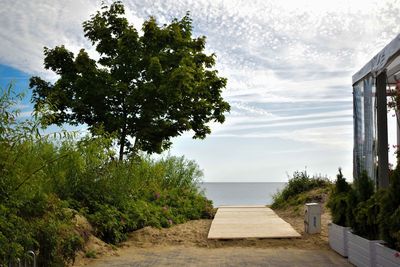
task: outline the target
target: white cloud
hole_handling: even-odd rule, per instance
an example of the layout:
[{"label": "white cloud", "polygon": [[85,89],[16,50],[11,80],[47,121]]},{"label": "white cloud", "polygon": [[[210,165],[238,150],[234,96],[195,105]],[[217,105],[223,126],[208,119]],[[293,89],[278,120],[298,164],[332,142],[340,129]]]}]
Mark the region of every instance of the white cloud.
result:
[{"label": "white cloud", "polygon": [[87,47],[88,44],[84,38],[81,24],[97,7],[94,1],[60,1],[45,0],[41,1],[3,1],[0,13],[0,37],[2,41],[0,43],[0,63],[12,66],[28,73],[43,73],[43,46],[52,47],[60,44],[64,44],[68,47]]},{"label": "white cloud", "polygon": [[[223,96],[232,104],[232,111],[224,125],[212,124],[215,135],[258,137],[276,136],[283,133],[286,126],[296,124],[301,128],[286,134],[285,138],[301,141],[348,146],[347,151],[351,150],[351,137],[349,133],[351,118],[351,75],[359,69],[400,32],[400,0],[384,1],[350,1],[346,0],[330,1],[309,0],[305,1],[263,0],[205,0],[201,1],[187,0],[159,0],[153,1],[125,0],[128,19],[138,28],[152,14],[161,23],[168,23],[174,17],[183,17],[187,10],[191,12],[195,36],[202,35],[208,36],[206,50],[217,54],[217,67],[221,75],[228,78],[228,87]],[[40,0],[36,1],[3,1],[0,11],[0,63],[15,67],[30,74],[39,74],[54,79],[52,75],[43,70],[43,47],[64,44],[75,53],[82,46],[95,55],[88,41],[84,39],[81,23],[100,7],[100,1],[94,0],[59,1]],[[269,132],[273,124],[275,128],[281,127],[281,131]],[[247,126],[240,124],[247,121],[253,122]],[[337,123],[331,127],[325,125],[329,123]],[[237,134],[245,129],[250,132]]]}]

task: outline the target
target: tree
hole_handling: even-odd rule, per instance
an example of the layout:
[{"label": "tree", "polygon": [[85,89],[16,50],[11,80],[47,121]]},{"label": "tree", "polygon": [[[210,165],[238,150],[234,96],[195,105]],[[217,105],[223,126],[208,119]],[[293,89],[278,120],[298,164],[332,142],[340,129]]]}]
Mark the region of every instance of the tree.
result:
[{"label": "tree", "polygon": [[226,85],[227,79],[218,76],[217,70],[213,69],[215,62],[215,54],[208,55],[204,52],[206,37],[192,38],[192,21],[188,12],[181,20],[174,19],[169,25],[159,26],[153,17],[144,22],[141,34],[126,20],[123,4],[119,1],[104,7],[83,24],[84,34],[91,42],[100,56],[97,61],[89,57],[88,53],[83,48],[76,56],[64,46],[58,46],[53,49],[44,48],[44,67],[55,72],[59,77],[54,85],[38,77],[31,77],[30,86],[33,90],[32,100],[35,104],[35,109],[49,110],[43,116],[43,123],[60,125],[67,123],[75,125],[87,124],[91,132],[96,134],[96,129],[102,128],[104,132],[117,134],[120,160],[127,153],[136,153],[140,150],[150,153],[159,153],[171,146],[171,138],[190,130],[194,132],[193,138],[205,138],[211,131],[207,123],[212,121],[223,123],[225,119],[224,113],[230,110],[229,104],[223,100],[221,94]]}]

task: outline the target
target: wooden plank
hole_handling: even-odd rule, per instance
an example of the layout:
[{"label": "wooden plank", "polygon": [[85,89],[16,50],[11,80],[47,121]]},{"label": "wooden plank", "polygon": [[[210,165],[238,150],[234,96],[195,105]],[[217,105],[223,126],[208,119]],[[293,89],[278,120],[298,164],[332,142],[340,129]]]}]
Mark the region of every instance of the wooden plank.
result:
[{"label": "wooden plank", "polygon": [[302,236],[292,228],[292,226],[279,217],[274,211],[267,207],[263,206],[225,206],[218,209],[210,228],[208,236],[209,239],[232,239],[255,238],[297,238]]}]

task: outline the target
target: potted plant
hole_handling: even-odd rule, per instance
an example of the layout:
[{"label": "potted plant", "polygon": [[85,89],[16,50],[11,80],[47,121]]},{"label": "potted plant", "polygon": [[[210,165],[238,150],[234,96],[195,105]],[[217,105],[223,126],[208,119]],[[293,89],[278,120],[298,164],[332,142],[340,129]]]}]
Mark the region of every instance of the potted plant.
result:
[{"label": "potted plant", "polygon": [[398,163],[397,168],[390,174],[390,185],[388,189],[380,192],[381,196],[380,201],[379,224],[379,229],[380,235],[385,242],[384,244],[376,244],[376,261],[378,266],[387,266],[389,267],[400,266],[400,199],[399,195],[400,191],[400,168]]},{"label": "potted plant", "polygon": [[349,207],[348,204],[348,193],[351,189],[350,185],[346,181],[342,174],[340,167],[339,169],[339,173],[335,182],[335,184],[328,202],[328,207],[330,208],[332,216],[332,223],[328,224],[328,228],[329,244],[331,248],[344,257],[348,257],[348,233],[350,229],[347,216]]},{"label": "potted plant", "polygon": [[348,258],[351,263],[357,266],[376,266],[376,244],[382,243],[382,240],[378,240],[379,232],[379,227],[378,216],[380,209],[380,194],[376,193],[374,195],[374,184],[365,171],[353,182],[354,190],[348,192],[348,205],[352,207],[348,212],[347,216],[349,225],[352,229],[348,234]]}]

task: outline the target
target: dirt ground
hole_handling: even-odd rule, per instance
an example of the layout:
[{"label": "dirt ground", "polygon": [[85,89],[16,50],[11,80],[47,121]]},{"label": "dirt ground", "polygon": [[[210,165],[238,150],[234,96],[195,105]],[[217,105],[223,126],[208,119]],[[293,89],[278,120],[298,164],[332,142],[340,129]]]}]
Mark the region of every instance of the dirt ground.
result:
[{"label": "dirt ground", "polygon": [[92,261],[88,266],[91,267],[127,267],[136,266],[140,267],[147,266],[183,266],[209,267],[236,266],[290,267],[343,267],[352,266],[346,259],[341,257],[332,251],[326,250],[306,250],[290,248],[286,249],[278,248],[262,248],[240,247],[212,248],[207,248],[176,246],[166,246],[162,247],[155,247],[154,249],[144,248],[132,248],[122,250],[120,255],[97,259]]},{"label": "dirt ground", "polygon": [[[289,223],[301,234],[301,238],[285,239],[250,239],[228,240],[208,240],[207,237],[212,220],[195,220],[169,228],[159,229],[147,227],[131,233],[127,241],[116,247],[111,246],[106,244],[94,237],[91,237],[86,247],[85,251],[78,256],[74,266],[80,266],[91,265],[96,261],[96,266],[102,266],[101,261],[107,262],[107,259],[113,256],[119,256],[119,259],[132,255],[132,251],[140,254],[142,258],[147,253],[165,253],[176,248],[179,250],[192,250],[198,248],[198,253],[202,254],[201,249],[213,248],[226,249],[234,249],[239,248],[256,250],[261,249],[274,250],[278,251],[282,250],[291,250],[294,256],[300,251],[317,250],[321,253],[331,253],[328,244],[328,234],[327,225],[330,220],[330,215],[324,208],[321,220],[322,230],[321,234],[310,235],[304,232],[304,222],[303,213],[301,209],[290,208],[285,210],[274,210],[280,217]],[[117,266],[132,266],[130,265],[114,265]],[[234,251],[234,256],[238,253]],[[96,260],[89,257],[97,258]]]}]

